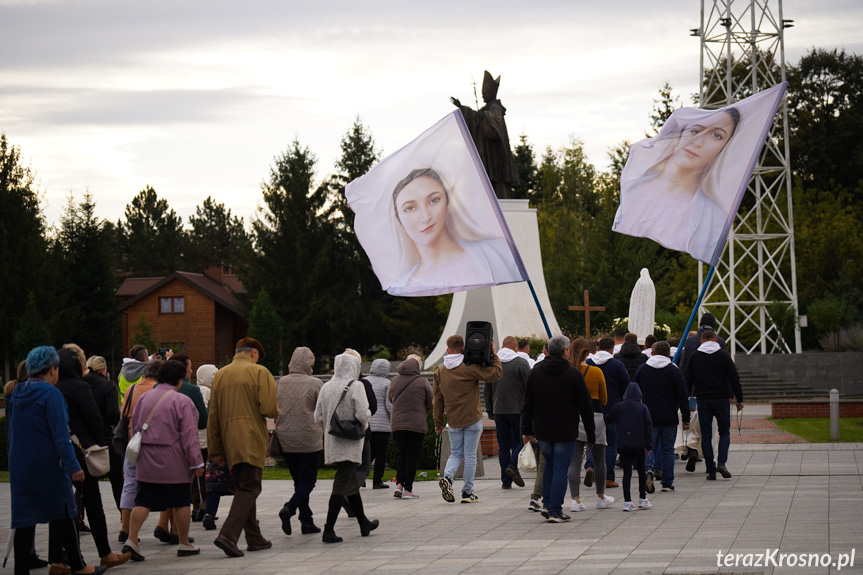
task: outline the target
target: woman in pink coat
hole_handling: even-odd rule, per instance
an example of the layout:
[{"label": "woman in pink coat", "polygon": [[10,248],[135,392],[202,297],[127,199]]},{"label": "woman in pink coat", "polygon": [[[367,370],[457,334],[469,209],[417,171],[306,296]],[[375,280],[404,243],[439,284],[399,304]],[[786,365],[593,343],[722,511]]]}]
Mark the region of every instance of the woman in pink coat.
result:
[{"label": "woman in pink coat", "polygon": [[200,477],[203,473],[203,462],[197,434],[198,413],[193,402],[188,397],[176,392],[182,384],[186,374],[186,366],[177,361],[167,360],[159,369],[159,383],[150,391],[141,396],[133,412],[132,423],[133,434],[141,430],[152,411],[153,416],[142,436],[142,443],[137,463],[136,477],[139,487],[131,517],[129,536],[123,549],[124,553],[129,552],[133,561],[145,560],[139,548],[138,532],[151,510],[162,511],[173,508],[179,538],[178,557],[200,554],[200,549],[190,543],[189,536],[191,495],[189,484],[194,475]]}]

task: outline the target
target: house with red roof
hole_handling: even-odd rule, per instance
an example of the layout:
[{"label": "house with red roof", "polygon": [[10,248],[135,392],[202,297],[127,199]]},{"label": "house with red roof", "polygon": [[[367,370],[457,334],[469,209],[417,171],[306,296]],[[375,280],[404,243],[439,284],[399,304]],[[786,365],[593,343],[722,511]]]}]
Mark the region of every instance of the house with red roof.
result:
[{"label": "house with red roof", "polygon": [[122,333],[123,349],[128,351],[136,326],[142,317],[151,328],[153,340],[162,348],[170,348],[176,353],[186,353],[192,360],[193,370],[202,364],[210,363],[221,366],[231,361],[236,342],[246,335],[248,327],[239,311],[236,295],[245,293],[242,283],[229,267],[219,264],[207,264],[203,274],[177,271],[163,277],[126,278],[116,292],[122,317]]}]

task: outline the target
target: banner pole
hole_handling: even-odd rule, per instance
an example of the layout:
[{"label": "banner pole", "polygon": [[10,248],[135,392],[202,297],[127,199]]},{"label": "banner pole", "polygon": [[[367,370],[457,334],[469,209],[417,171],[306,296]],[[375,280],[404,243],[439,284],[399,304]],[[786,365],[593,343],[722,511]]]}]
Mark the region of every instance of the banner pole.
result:
[{"label": "banner pole", "polygon": [[547,320],[539,302],[538,297],[532,284],[532,281],[528,279],[527,283],[532,295],[543,323],[549,340],[552,336]]},{"label": "banner pole", "polygon": [[673,363],[677,364],[686,341],[690,329],[698,310],[705,295],[706,291],[715,269],[715,265],[712,265],[709,270],[696,302],[685,329],[679,346],[672,361]]}]

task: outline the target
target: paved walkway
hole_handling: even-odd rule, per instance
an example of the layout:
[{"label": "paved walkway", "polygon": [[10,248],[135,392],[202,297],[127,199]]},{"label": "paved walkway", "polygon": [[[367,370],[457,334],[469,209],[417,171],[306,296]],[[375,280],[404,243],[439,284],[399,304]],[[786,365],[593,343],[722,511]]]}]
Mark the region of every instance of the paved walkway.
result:
[{"label": "paved walkway", "polygon": [[[342,515],[335,529],[346,541],[336,545],[324,545],[318,536],[282,535],[277,513],[293,489],[290,481],[266,481],[257,509],[263,532],[275,543],[271,550],[247,554],[244,558],[230,559],[211,544],[217,532],[205,532],[199,523],[193,524],[192,534],[203,549],[199,557],[177,559],[175,548],[158,543],[150,534],[156,520],[150,517],[141,547],[147,561],[113,569],[117,574],[266,575],[285,573],[484,573],[499,575],[510,572],[599,574],[682,573],[836,573],[830,568],[717,567],[717,552],[760,553],[777,548],[780,553],[830,553],[834,562],[841,554],[855,552],[855,565],[840,572],[863,573],[863,444],[733,444],[728,467],[735,475],[730,480],[705,481],[703,473],[688,474],[677,462],[676,492],[650,495],[653,509],[623,514],[621,488],[608,490],[617,500],[610,509],[574,513],[570,524],[549,524],[527,508],[529,488],[501,490],[499,480],[479,479],[475,490],[481,501],[474,505],[444,503],[435,482],[417,482],[414,489],[422,498],[411,501],[394,499],[390,490],[362,490],[367,514],[382,524],[370,537],[361,538],[355,522]],[[322,525],[331,481],[320,481],[311,498],[318,525]],[[0,525],[9,525],[9,484],[0,484]],[[37,528],[37,547],[44,557],[47,552],[47,528]],[[91,536],[83,535],[85,558],[97,557]],[[219,516],[226,516],[231,498],[225,498]],[[109,485],[103,482],[103,499],[111,501]],[[486,460],[487,469],[494,470],[496,461]],[[119,525],[111,524],[112,539]],[[1,529],[0,536],[4,541],[8,531]]]}]

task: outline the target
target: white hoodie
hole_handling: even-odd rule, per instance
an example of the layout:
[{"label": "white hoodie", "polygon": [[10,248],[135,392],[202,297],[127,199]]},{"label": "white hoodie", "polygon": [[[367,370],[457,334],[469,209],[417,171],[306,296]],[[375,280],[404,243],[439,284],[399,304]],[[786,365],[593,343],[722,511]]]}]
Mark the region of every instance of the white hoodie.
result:
[{"label": "white hoodie", "polygon": [[593,357],[593,363],[598,366],[605,364],[608,360],[613,359],[613,355],[606,351],[598,351]]},{"label": "white hoodie", "polygon": [[653,355],[647,360],[646,364],[651,367],[657,369],[662,369],[671,363],[671,359],[668,357],[660,355]]},{"label": "white hoodie", "polygon": [[502,347],[497,354],[499,358],[502,363],[510,362],[518,356],[517,352],[505,347]]},{"label": "white hoodie", "polygon": [[453,369],[457,367],[463,363],[464,359],[464,354],[445,354],[443,360],[444,358],[444,366],[448,369]]},{"label": "white hoodie", "polygon": [[515,355],[524,359],[528,362],[529,367],[532,369],[536,362],[536,361],[531,358],[528,354],[524,352],[518,351]]},{"label": "white hoodie", "polygon": [[697,351],[702,352],[709,354],[712,354],[721,349],[720,343],[713,341],[708,341],[703,343],[699,346]]}]

